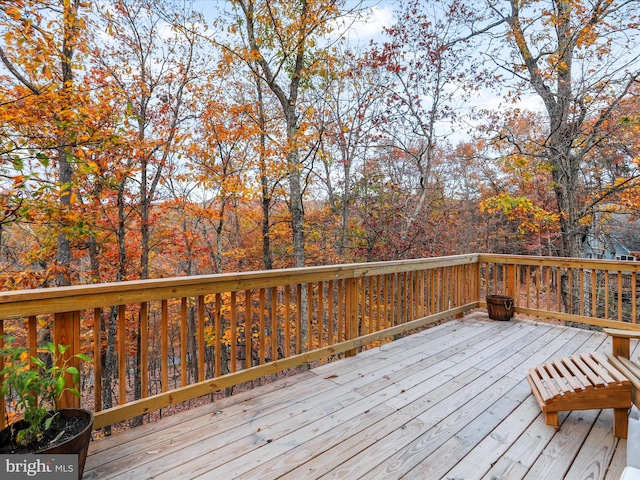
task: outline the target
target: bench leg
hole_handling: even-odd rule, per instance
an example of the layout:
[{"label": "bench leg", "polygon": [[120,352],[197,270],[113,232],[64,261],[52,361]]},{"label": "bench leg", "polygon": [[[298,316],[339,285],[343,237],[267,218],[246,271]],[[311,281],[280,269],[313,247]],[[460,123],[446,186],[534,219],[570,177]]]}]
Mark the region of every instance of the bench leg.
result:
[{"label": "bench leg", "polygon": [[614,411],[614,419],[613,430],[614,436],[619,438],[626,439],[628,435],[628,408],[615,408]]},{"label": "bench leg", "polygon": [[547,412],[549,413],[545,413],[545,420],[547,425],[554,426],[557,430],[561,427],[559,425],[558,412]]}]

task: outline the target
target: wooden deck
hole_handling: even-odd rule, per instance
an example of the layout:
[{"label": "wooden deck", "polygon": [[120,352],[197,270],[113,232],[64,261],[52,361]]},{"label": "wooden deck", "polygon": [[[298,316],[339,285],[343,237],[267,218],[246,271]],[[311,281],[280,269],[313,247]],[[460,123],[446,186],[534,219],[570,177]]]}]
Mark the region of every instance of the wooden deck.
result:
[{"label": "wooden deck", "polygon": [[[554,357],[586,351],[609,352],[611,341],[603,333],[513,319],[509,322],[489,321],[484,313],[475,312],[461,320],[455,320],[392,343],[235,396],[91,443],[84,479],[181,479],[185,478],[224,479],[308,479],[312,478],[373,479],[409,478],[414,479],[619,479],[626,457],[626,441],[612,437],[612,409],[560,413],[560,430],[547,426],[525,379],[528,368]],[[640,352],[637,343],[631,343],[634,357]]]}]

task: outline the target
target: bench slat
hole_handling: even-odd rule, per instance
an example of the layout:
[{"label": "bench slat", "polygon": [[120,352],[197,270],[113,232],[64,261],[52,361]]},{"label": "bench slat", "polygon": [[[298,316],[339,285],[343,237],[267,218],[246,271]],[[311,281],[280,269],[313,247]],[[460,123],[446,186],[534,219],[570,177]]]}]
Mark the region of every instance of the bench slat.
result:
[{"label": "bench slat", "polygon": [[599,378],[606,384],[617,383],[608,373],[602,366],[598,364],[597,360],[593,359],[590,354],[580,354],[580,357]]},{"label": "bench slat", "polygon": [[601,355],[593,351],[592,356],[597,359],[598,363],[604,368],[606,368],[610,375],[614,378],[616,382],[624,385],[629,384],[629,379],[624,375],[617,369],[612,365]]},{"label": "bench slat", "polygon": [[580,389],[594,388],[593,387],[588,378],[573,362],[570,357],[563,357],[562,360],[567,367],[582,384],[584,386]]},{"label": "bench slat", "polygon": [[553,398],[561,397],[563,394],[556,386],[546,371],[543,365],[540,365],[535,368],[540,377],[545,383]]},{"label": "bench slat", "polygon": [[[543,404],[552,399],[553,398],[544,385],[543,385],[537,372],[533,368],[529,370],[529,374],[526,378],[531,380],[535,386],[535,389],[531,389],[538,399],[539,404],[541,400]],[[542,407],[542,403],[540,406]]]},{"label": "bench slat", "polygon": [[582,387],[579,382],[575,379],[574,375],[570,373],[566,367],[562,362],[562,361],[558,359],[554,359],[553,362],[558,370],[570,384],[574,391],[582,389]]},{"label": "bench slat", "polygon": [[577,354],[571,357],[573,361],[584,373],[588,378],[591,383],[591,385],[597,387],[601,387],[605,386],[605,382],[587,366],[584,362]]},{"label": "bench slat", "polygon": [[548,361],[544,364],[546,369],[546,370],[551,376],[557,385],[561,388],[562,392],[573,392],[574,390],[568,382],[564,380],[563,376],[559,373],[555,367],[552,362]]}]

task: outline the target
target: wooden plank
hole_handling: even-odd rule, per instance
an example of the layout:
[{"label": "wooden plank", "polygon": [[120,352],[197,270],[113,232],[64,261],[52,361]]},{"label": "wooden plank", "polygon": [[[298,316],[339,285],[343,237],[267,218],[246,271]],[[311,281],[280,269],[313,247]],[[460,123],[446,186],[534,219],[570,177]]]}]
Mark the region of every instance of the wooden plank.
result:
[{"label": "wooden plank", "polygon": [[[304,422],[316,422],[321,420],[322,416],[332,412],[334,402],[329,401],[329,396],[334,396],[338,393],[345,394],[353,390],[354,386],[352,382],[347,385],[335,388],[329,393],[323,389],[315,388],[312,395],[315,399],[312,403],[302,395],[294,391],[290,393],[291,397],[295,398],[300,407],[300,413],[306,413]],[[206,436],[189,433],[189,441],[195,443],[200,448],[204,442],[209,442],[209,449],[212,445],[213,437],[217,437],[215,441],[219,444],[220,448],[226,448],[231,455],[224,463],[234,458],[235,452],[239,445],[232,445],[234,436],[238,432],[231,432],[222,436],[207,431]],[[130,472],[129,474],[136,477],[146,477],[156,470],[148,470],[162,467],[163,466],[151,465],[143,471]],[[255,430],[254,426],[256,421],[256,416],[249,411],[246,414],[247,422],[251,426],[250,437],[255,434]],[[286,420],[291,418],[291,411],[284,411],[280,408],[274,408],[273,415],[279,415],[282,420]],[[350,396],[351,401],[369,402],[376,401],[373,397],[364,397],[361,395],[354,396]],[[159,445],[153,448],[154,455],[166,455],[169,445],[165,448]],[[283,425],[297,439],[299,430],[297,427],[290,427]],[[261,429],[261,434],[273,436],[275,434],[274,430]],[[194,463],[190,461],[189,468],[189,475],[194,475]],[[320,415],[310,412],[309,409],[318,408],[324,413]],[[365,409],[369,408],[370,403],[362,403],[359,409]],[[176,435],[171,435],[171,440],[164,440],[168,443],[173,443],[176,439]],[[237,429],[240,423],[236,421],[230,426],[234,429]],[[392,385],[386,389],[399,391],[398,387]],[[270,425],[274,425],[274,418],[265,421]],[[217,449],[216,459],[222,461],[218,456],[223,454]],[[437,366],[434,366],[432,370],[437,371],[441,369]],[[207,440],[208,435],[212,435],[212,441]],[[387,395],[381,395],[379,400],[384,399]],[[395,366],[392,362],[388,367],[395,368]],[[150,459],[145,459],[145,462],[154,459],[153,455]],[[343,402],[336,402],[335,404],[343,403],[344,406],[348,405]],[[263,414],[263,409],[260,409],[260,413]],[[209,468],[209,462],[207,466],[202,468]],[[365,381],[361,379],[360,382]]]},{"label": "wooden plank", "polygon": [[546,387],[549,391],[552,397],[555,398],[562,397],[563,393],[560,385],[556,385],[551,379],[544,367],[545,366],[536,366],[535,370],[539,377],[543,380]]},{"label": "wooden plank", "polygon": [[[538,416],[511,445],[507,445],[507,449],[504,453],[481,478],[483,480],[508,479],[522,479],[526,474],[544,449],[560,431],[545,424],[543,415],[538,414]],[[564,429],[567,415],[567,412],[560,412],[560,423]]]},{"label": "wooden plank", "polygon": [[[604,465],[603,458],[622,458],[617,452],[598,452],[598,445],[618,445],[610,436],[611,425],[606,413],[592,427],[584,428],[584,418],[599,411],[560,413],[561,431],[546,426],[523,378],[529,368],[578,351],[609,350],[603,334],[524,321],[485,322],[469,316],[359,354],[355,357],[312,369],[300,383],[295,376],[282,380],[287,388],[263,386],[235,401],[231,398],[201,408],[205,415],[192,411],[164,419],[171,429],[164,431],[156,424],[148,424],[116,436],[92,443],[85,478],[190,478],[199,472],[205,478],[315,478],[319,476],[347,478],[399,477],[432,478],[421,474],[431,471],[444,478],[524,478],[562,478],[567,471],[594,472],[594,478],[602,478],[593,464]],[[262,388],[271,388],[263,397],[259,392]]]},{"label": "wooden plank", "polygon": [[427,478],[447,478],[449,470],[455,467],[471,450],[497,427],[525,398],[519,399],[504,396],[496,401],[485,411],[470,422],[463,428],[429,455],[425,457],[402,478],[405,479],[423,480]]},{"label": "wooden plank", "polygon": [[560,430],[543,449],[525,476],[524,480],[554,479],[571,478],[565,475],[593,426],[599,414],[599,410],[586,410],[577,412],[571,412],[561,426]]},{"label": "wooden plank", "polygon": [[561,388],[563,392],[571,391],[573,390],[572,386],[558,371],[555,367],[553,361],[548,361],[544,363],[545,370],[549,373],[555,384]]},{"label": "wooden plank", "polygon": [[624,375],[625,375],[634,388],[636,390],[640,389],[640,377],[636,376],[635,372],[629,369],[629,367],[633,368],[633,363],[629,364],[629,361],[623,357],[616,357],[610,354],[607,354],[607,357],[610,363],[616,368]]},{"label": "wooden plank", "polygon": [[540,413],[538,406],[532,397],[528,397],[491,432],[478,442],[471,451],[466,454],[453,468],[446,473],[446,478],[472,480],[480,480],[504,454],[519,438],[523,431],[527,430]]},{"label": "wooden plank", "polygon": [[614,382],[620,383],[622,384],[629,383],[629,380],[623,375],[606,360],[603,356],[596,352],[592,352],[591,355],[596,358],[600,365],[607,370],[608,374],[613,378]]},{"label": "wooden plank", "polygon": [[620,480],[623,472],[627,464],[627,454],[626,456],[627,441],[618,439],[612,458],[604,477],[604,480]]},{"label": "wooden plank", "polygon": [[572,374],[568,370],[565,366],[560,359],[553,359],[552,361],[554,365],[566,381],[570,384],[571,388],[575,391],[576,390],[581,389],[581,384],[577,382]]},{"label": "wooden plank", "polygon": [[550,390],[548,390],[541,380],[541,379],[536,369],[531,368],[527,377],[531,384],[532,391],[538,400],[541,406],[554,397]]},{"label": "wooden plank", "polygon": [[584,362],[597,376],[603,380],[606,384],[617,383],[609,374],[608,371],[595,360],[592,357],[590,353],[581,353],[580,357]]},{"label": "wooden plank", "polygon": [[568,357],[563,357],[562,360],[563,363],[572,374],[579,380],[583,387],[581,388],[589,388],[592,386],[588,378],[581,369],[578,368],[573,361],[573,359]]},{"label": "wooden plank", "polygon": [[604,386],[604,381],[585,363],[579,355],[573,355],[571,358],[572,362],[582,370],[589,380],[592,386],[600,387]]}]

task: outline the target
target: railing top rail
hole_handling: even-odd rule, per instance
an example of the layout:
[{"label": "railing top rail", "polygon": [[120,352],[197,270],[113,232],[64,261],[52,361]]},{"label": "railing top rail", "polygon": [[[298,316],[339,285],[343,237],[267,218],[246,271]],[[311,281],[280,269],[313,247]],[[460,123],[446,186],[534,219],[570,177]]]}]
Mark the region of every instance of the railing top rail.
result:
[{"label": "railing top rail", "polygon": [[580,268],[601,270],[631,272],[640,272],[640,262],[617,260],[605,260],[578,258],[560,257],[532,256],[492,254],[478,254],[478,261],[482,263],[505,263],[519,265],[527,265],[550,266],[572,268]]},{"label": "railing top rail", "polygon": [[242,290],[301,284],[311,282],[363,277],[391,273],[396,273],[458,265],[478,263],[478,254],[467,254],[454,256],[394,261],[295,268],[182,277],[130,281],[2,292],[0,296],[0,319],[4,319],[65,312],[110,306],[145,302]]}]

